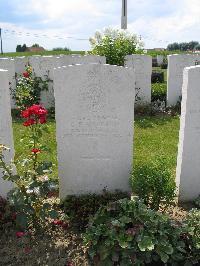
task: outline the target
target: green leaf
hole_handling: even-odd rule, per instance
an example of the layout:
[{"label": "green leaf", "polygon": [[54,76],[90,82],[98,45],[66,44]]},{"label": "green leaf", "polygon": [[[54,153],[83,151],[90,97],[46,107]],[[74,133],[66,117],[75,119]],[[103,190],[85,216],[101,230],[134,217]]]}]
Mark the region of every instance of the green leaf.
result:
[{"label": "green leaf", "polygon": [[48,213],[51,219],[55,219],[59,216],[58,215],[57,211],[53,210],[50,210]]},{"label": "green leaf", "polygon": [[141,251],[145,251],[148,250],[150,251],[154,249],[154,245],[152,239],[150,237],[146,236],[144,236],[138,244],[138,246]]},{"label": "green leaf", "polygon": [[162,262],[167,263],[167,262],[169,258],[169,257],[166,253],[162,252],[159,253],[159,254],[161,258]]},{"label": "green leaf", "polygon": [[24,229],[28,227],[28,220],[29,220],[27,216],[25,216],[27,215],[23,213],[19,213],[18,215],[17,213],[16,221],[17,225],[18,225],[22,228]]}]

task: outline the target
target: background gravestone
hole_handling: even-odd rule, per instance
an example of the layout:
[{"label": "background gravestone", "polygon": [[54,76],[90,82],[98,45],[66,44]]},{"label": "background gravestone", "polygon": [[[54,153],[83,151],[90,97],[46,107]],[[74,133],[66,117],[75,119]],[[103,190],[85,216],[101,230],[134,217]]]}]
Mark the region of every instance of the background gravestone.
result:
[{"label": "background gravestone", "polygon": [[26,69],[26,67],[28,63],[28,57],[23,56],[21,57],[15,57],[14,60],[15,67],[15,71],[17,75],[22,75],[22,74]]},{"label": "background gravestone", "polygon": [[[10,151],[5,153],[5,158],[8,163],[13,157],[14,159],[14,152],[13,135],[12,131],[11,110],[10,102],[9,87],[9,81],[8,72],[9,71],[0,69],[0,144],[3,144],[10,148]],[[12,183],[3,180],[2,177],[2,172],[0,168],[0,196],[4,197],[5,198],[8,192],[13,188]]]},{"label": "background gravestone", "polygon": [[56,65],[56,57],[52,56],[37,56],[33,57],[30,57],[29,59],[29,63],[33,69],[33,73],[34,73],[36,77],[40,77],[43,81],[48,81],[48,90],[45,90],[41,92],[41,103],[47,108],[54,107],[55,103],[54,93],[53,86],[53,70]]},{"label": "background gravestone", "polygon": [[49,79],[48,86],[48,91],[42,91],[41,94],[41,103],[47,108],[54,107],[55,103],[54,91],[53,84],[53,70],[55,67],[71,65],[76,64],[80,64],[97,63],[102,64],[106,63],[106,59],[105,57],[90,55],[85,56],[75,55],[63,55],[59,56],[40,56],[30,57],[29,59],[29,63],[33,68],[34,72],[37,77],[41,77],[44,80]]},{"label": "background gravestone", "polygon": [[168,61],[167,82],[167,104],[168,106],[172,106],[177,104],[177,102],[181,100],[182,93],[183,77],[183,71],[185,67],[194,66],[200,61],[200,54],[176,54],[172,55],[168,55]]},{"label": "background gravestone", "polygon": [[11,108],[15,108],[15,101],[12,96],[11,92],[13,89],[14,91],[16,87],[15,72],[15,66],[14,59],[6,58],[0,58],[0,69],[8,70],[9,86],[9,92],[11,100]]},{"label": "background gravestone", "polygon": [[178,155],[177,165],[176,180],[179,191],[179,201],[190,201],[196,199],[200,193],[200,66],[196,67],[189,67],[184,70],[184,74],[182,94],[181,119],[180,124]]},{"label": "background gravestone", "polygon": [[125,191],[130,190],[129,185],[129,176],[132,168],[134,105],[134,75],[133,70],[115,66],[98,64],[90,64],[86,65],[77,65],[58,68],[54,70],[54,79],[57,135],[58,163],[60,183],[60,197],[63,198],[67,195],[74,194],[99,193],[105,188],[111,191],[118,189]]},{"label": "background gravestone", "polygon": [[125,57],[125,66],[128,67],[133,68],[135,73],[135,82],[132,86],[136,88],[136,103],[143,104],[147,104],[151,103],[151,85],[152,65],[152,57],[147,55],[144,55],[136,54],[134,55],[129,55]]}]

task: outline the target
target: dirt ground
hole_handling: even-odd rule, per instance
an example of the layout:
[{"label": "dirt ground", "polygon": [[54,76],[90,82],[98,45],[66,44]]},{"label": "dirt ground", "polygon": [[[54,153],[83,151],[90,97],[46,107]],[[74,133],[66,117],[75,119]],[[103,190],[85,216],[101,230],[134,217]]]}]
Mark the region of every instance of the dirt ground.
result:
[{"label": "dirt ground", "polygon": [[[62,228],[61,226],[51,224],[47,224],[41,231],[36,234],[33,232],[25,237],[18,238],[16,235],[16,230],[13,225],[8,223],[4,227],[2,231],[0,231],[0,266],[33,266],[38,265],[47,266],[88,266],[89,264],[87,257],[87,249],[83,246],[82,237],[82,233],[76,230],[71,227],[66,228]],[[184,206],[184,208],[173,206],[165,210],[173,219],[180,221],[185,218],[188,209],[192,207],[189,205]]]}]

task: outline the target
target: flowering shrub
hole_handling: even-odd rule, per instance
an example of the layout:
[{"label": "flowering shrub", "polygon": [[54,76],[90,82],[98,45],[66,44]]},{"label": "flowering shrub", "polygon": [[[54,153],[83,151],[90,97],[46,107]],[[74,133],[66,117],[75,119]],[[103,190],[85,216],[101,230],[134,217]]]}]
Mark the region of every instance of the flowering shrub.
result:
[{"label": "flowering shrub", "polygon": [[48,84],[49,80],[48,76],[47,76],[45,81],[43,81],[41,77],[37,77],[34,75],[32,67],[28,65],[25,72],[23,74],[18,77],[16,77],[16,89],[12,90],[12,94],[13,98],[16,102],[17,107],[21,110],[23,110],[27,107],[31,106],[34,104],[39,104],[40,100],[41,91],[48,90]]},{"label": "flowering shrub", "polygon": [[48,148],[41,145],[40,142],[43,132],[48,130],[46,125],[47,119],[47,110],[40,105],[32,105],[20,113],[25,120],[23,124],[27,129],[29,133],[29,145],[28,143],[29,151],[29,157],[15,163],[22,165],[24,170],[19,174],[14,174],[13,168],[12,164],[8,165],[5,163],[4,154],[7,148],[1,144],[0,155],[0,167],[3,168],[4,174],[3,178],[14,183],[16,187],[9,195],[10,204],[14,205],[16,212],[16,222],[23,230],[32,224],[36,226],[39,225],[42,220],[48,217],[55,218],[57,217],[57,213],[48,201],[48,194],[54,187],[47,176],[51,171],[52,162],[40,161],[39,158],[40,153],[45,152]]}]

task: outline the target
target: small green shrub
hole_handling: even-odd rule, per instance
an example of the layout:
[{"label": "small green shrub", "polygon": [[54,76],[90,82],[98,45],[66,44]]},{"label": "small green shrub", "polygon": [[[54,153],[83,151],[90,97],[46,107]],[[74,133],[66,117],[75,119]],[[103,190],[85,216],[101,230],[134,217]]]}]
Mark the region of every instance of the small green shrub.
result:
[{"label": "small green shrub", "polygon": [[128,197],[128,194],[123,192],[117,191],[113,193],[103,191],[103,194],[99,195],[95,194],[91,194],[78,196],[73,195],[69,196],[64,200],[63,205],[64,211],[69,218],[72,224],[76,227],[82,229],[84,229],[88,224],[90,217],[94,215],[101,206],[106,206],[109,202]]},{"label": "small green shrub", "polygon": [[188,214],[186,219],[185,222],[185,229],[186,233],[185,237],[187,240],[187,244],[188,252],[190,255],[191,259],[194,264],[200,262],[200,210],[194,209],[192,209]]},{"label": "small green shrub", "polygon": [[168,205],[173,202],[174,198],[176,195],[176,184],[174,179],[171,173],[168,169],[166,161],[161,159],[158,159],[153,162],[147,163],[146,164],[138,165],[134,168],[133,173],[131,179],[132,190],[134,194],[138,195],[140,199],[144,200],[144,203],[149,206],[153,209],[158,210],[161,203]]},{"label": "small green shrub", "polygon": [[171,220],[167,216],[147,208],[143,203],[136,199],[134,200],[123,199],[113,203],[108,204],[108,206],[100,208],[92,220],[87,230],[84,239],[84,243],[89,247],[88,252],[89,256],[95,265],[127,265],[125,266],[134,265],[184,265],[185,260],[192,261],[188,257],[184,240],[182,236],[183,232],[183,228]]},{"label": "small green shrub", "polygon": [[152,96],[151,101],[153,102],[158,100],[161,101],[165,101],[166,103],[167,93],[167,84],[165,83],[153,83],[152,86],[152,93],[151,98]]}]

